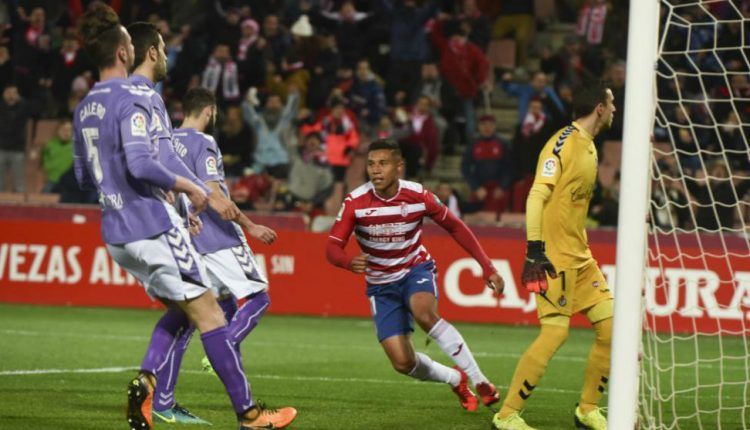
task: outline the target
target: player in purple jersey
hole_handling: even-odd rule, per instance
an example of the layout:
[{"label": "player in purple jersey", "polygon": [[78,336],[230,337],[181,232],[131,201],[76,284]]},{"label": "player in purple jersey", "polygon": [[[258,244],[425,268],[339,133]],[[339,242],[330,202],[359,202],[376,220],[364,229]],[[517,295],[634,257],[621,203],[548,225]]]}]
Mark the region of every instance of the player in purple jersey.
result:
[{"label": "player in purple jersey", "polygon": [[[155,83],[163,81],[166,77],[167,71],[167,64],[165,44],[155,25],[147,22],[138,22],[128,26],[127,30],[131,37],[134,48],[134,65],[129,81],[140,90],[145,92],[151,101],[153,109],[153,117],[149,129],[151,136],[158,141],[159,161],[169,170],[176,174],[186,177],[208,191],[202,181],[197,178],[182,162],[179,156],[175,153],[172,143],[172,125],[163,100],[159,94],[154,89]],[[209,193],[208,206],[225,219],[233,219],[239,214],[239,210],[231,201],[227,202]]]},{"label": "player in purple jersey", "polygon": [[[167,72],[165,44],[155,25],[147,22],[137,22],[128,26],[127,30],[131,37],[134,48],[134,68],[128,80],[140,90],[147,94],[152,104],[154,114],[149,129],[150,137],[158,142],[160,162],[170,171],[188,178],[208,191],[203,182],[189,169],[184,164],[174,150],[172,142],[172,126],[162,98],[154,89],[155,83],[163,81]],[[175,402],[173,389],[187,342],[183,339],[191,337],[194,330],[193,325],[187,324],[182,329],[181,341],[173,348],[164,365],[160,366],[153,401],[153,415],[155,420],[165,423],[210,424]],[[222,199],[209,191],[209,207],[214,210],[213,215],[222,219],[233,219],[241,213],[234,203],[226,199]],[[226,320],[230,321],[237,309],[235,301],[231,300],[218,302],[224,311]],[[197,227],[201,225],[199,220],[191,219],[191,223]],[[190,211],[182,210],[185,216],[191,217]]]},{"label": "player in purple jersey", "polygon": [[[194,174],[195,169],[184,164],[180,157],[186,154],[182,150],[178,156],[174,149],[172,125],[161,97],[154,89],[154,83],[166,78],[166,56],[163,39],[155,25],[145,22],[138,22],[128,26],[135,52],[135,67],[129,80],[140,89],[149,93],[154,109],[154,118],[151,129],[152,137],[159,140],[160,159],[170,171],[189,177],[202,186],[206,183],[212,190],[209,199],[209,207],[233,207],[231,212],[205,211],[200,216],[205,220],[203,232],[192,241],[194,245],[204,257],[212,285],[220,297],[219,304],[224,312],[234,344],[238,344],[255,326],[270,302],[266,292],[267,282],[256,268],[252,253],[247,246],[243,235],[230,220],[236,220],[248,229],[254,237],[269,243],[275,239],[275,233],[268,228],[251,223],[227,197],[228,193],[220,188],[215,181],[220,180],[223,187],[223,179]],[[164,365],[159,370],[153,402],[153,414],[156,421],[167,423],[209,424],[177,403],[174,398],[174,390],[182,359],[194,331],[194,327],[187,325]],[[197,118],[196,126],[202,131],[208,126],[213,126],[214,120],[212,115],[209,122],[203,123]],[[248,299],[238,313],[237,303],[235,297]],[[209,108],[215,108],[212,93],[202,90],[210,96]],[[210,242],[210,254],[206,254],[206,240]],[[208,359],[204,358],[204,366],[211,367]]]},{"label": "player in purple jersey", "polygon": [[[233,222],[224,220],[210,211],[204,211],[200,215],[203,227],[200,233],[193,238],[194,247],[203,257],[212,285],[226,314],[231,305],[235,305],[232,319],[228,317],[230,338],[236,348],[255,327],[271,303],[267,293],[268,281],[257,265],[243,233],[242,227],[255,239],[269,245],[276,239],[276,233],[269,228],[254,223],[241,213]],[[211,189],[212,193],[229,201],[221,154],[214,139],[203,131],[215,124],[216,104],[214,95],[208,90],[199,87],[189,90],[183,101],[184,121],[180,129],[174,131],[173,138],[176,152],[181,156],[187,166]],[[174,399],[174,386],[182,357],[192,334],[189,329],[178,340],[170,362],[162,371],[166,375],[165,384],[157,383],[155,408],[159,408],[161,400]],[[235,302],[240,299],[246,299],[238,311]],[[211,365],[204,357],[204,368]],[[161,412],[155,412],[158,418]]]},{"label": "player in purple jersey", "polygon": [[199,212],[206,206],[207,194],[195,183],[164,168],[158,161],[157,147],[147,132],[153,116],[150,100],[126,80],[128,68],[133,64],[134,50],[129,35],[112,9],[99,3],[90,9],[80,20],[80,30],[86,51],[99,69],[100,80],[75,109],[75,173],[82,187],[95,187],[99,193],[102,210],[102,234],[108,250],[116,262],[140,280],[150,295],[169,306],[165,316],[157,323],[139,373],[129,384],[127,419],[131,430],[152,429],[151,404],[158,368],[164,363],[188,319],[198,328],[207,356],[225,386],[237,414],[240,430],[283,428],[297,416],[294,409],[267,410],[253,401],[239,355],[231,345],[222,312],[207,288],[205,269],[176,213],[161,197],[164,189],[185,193]]}]

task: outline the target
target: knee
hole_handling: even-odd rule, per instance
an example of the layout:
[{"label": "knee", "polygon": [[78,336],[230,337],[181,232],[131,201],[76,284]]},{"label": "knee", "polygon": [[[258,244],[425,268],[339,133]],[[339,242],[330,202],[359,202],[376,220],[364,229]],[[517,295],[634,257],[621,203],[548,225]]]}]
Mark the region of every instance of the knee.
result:
[{"label": "knee", "polygon": [[402,374],[407,375],[413,370],[416,365],[415,359],[404,358],[402,359],[393,360],[392,363],[393,369]]},{"label": "knee", "polygon": [[596,343],[606,346],[611,346],[612,338],[612,325],[613,319],[609,317],[608,319],[598,322],[594,325],[596,333]]},{"label": "knee", "polygon": [[438,321],[440,321],[440,317],[434,312],[428,311],[424,311],[413,315],[416,323],[428,334]]},{"label": "knee", "polygon": [[567,340],[569,335],[569,331],[568,327],[558,326],[560,325],[543,324],[542,329],[540,333],[539,338],[544,344],[549,345],[553,352],[558,350]]}]

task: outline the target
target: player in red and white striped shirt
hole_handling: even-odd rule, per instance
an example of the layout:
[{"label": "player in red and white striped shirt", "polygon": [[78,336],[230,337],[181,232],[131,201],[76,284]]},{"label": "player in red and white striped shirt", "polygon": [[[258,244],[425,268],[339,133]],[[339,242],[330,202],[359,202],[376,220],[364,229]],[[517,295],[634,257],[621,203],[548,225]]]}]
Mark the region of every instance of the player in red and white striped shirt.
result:
[{"label": "player in red and white striped shirt", "polygon": [[[434,194],[425,190],[421,184],[398,179],[404,167],[398,143],[389,139],[374,141],[369,147],[367,170],[370,181],[351,192],[345,200],[330,233],[327,249],[327,259],[333,264],[356,273],[364,273],[378,339],[396,371],[418,379],[449,383],[459,397],[462,407],[470,411],[477,410],[478,400],[466,382],[470,378],[485,405],[489,406],[499,401],[499,394],[482,372],[460,333],[437,313],[436,265],[421,242],[423,217],[428,216],[452,235],[454,239],[480,263],[485,281],[497,291],[502,291],[504,283],[474,235]],[[413,319],[457,365],[452,369],[434,361],[426,355],[415,351],[410,337],[413,330]],[[353,258],[343,251],[353,231],[363,253]]]}]

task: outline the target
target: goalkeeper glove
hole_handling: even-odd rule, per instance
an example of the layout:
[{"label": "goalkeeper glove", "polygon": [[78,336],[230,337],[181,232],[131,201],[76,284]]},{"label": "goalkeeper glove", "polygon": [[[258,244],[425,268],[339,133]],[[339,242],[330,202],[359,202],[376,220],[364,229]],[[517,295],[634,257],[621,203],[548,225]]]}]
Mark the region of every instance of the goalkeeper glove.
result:
[{"label": "goalkeeper glove", "polygon": [[548,285],[546,275],[547,274],[553,279],[557,277],[556,270],[545,254],[544,242],[540,241],[527,241],[527,250],[525,262],[522,274],[522,283],[528,291],[535,293],[542,294],[548,289]]}]

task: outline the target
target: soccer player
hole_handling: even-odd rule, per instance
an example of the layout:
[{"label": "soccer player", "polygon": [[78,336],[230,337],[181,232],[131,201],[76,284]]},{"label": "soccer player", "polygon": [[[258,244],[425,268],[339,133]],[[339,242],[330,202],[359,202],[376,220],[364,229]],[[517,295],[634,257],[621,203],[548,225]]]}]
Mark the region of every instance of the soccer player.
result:
[{"label": "soccer player", "polygon": [[152,428],[151,403],[157,370],[173,347],[180,329],[188,318],[198,329],[207,355],[225,387],[237,415],[240,429],[281,428],[289,424],[297,414],[292,407],[275,411],[266,409],[254,402],[237,353],[230,344],[223,314],[207,287],[208,283],[204,267],[176,213],[163,199],[163,189],[184,192],[198,211],[206,208],[207,194],[194,183],[165,169],[157,160],[156,147],[147,130],[152,120],[152,107],[148,97],[127,81],[127,70],[133,65],[134,51],[129,34],[120,23],[116,13],[106,5],[100,4],[90,9],[80,20],[80,31],[87,53],[99,69],[100,79],[77,107],[74,114],[76,179],[83,188],[97,188],[102,209],[102,235],[111,256],[118,264],[141,281],[150,295],[157,298],[169,307],[165,315],[157,324],[139,374],[129,383],[127,417],[129,428],[140,430]]},{"label": "soccer player", "polygon": [[[455,240],[478,261],[482,268],[484,280],[499,291],[503,289],[503,281],[473,234],[434,194],[424,189],[421,184],[397,179],[405,169],[398,143],[388,138],[372,142],[368,150],[367,171],[370,181],[351,192],[345,199],[330,234],[327,246],[327,257],[330,263],[358,274],[364,273],[367,284],[367,291],[379,341],[395,370],[417,379],[448,383],[457,395],[463,408],[470,411],[477,410],[478,399],[468,386],[469,377],[485,405],[489,406],[499,401],[499,394],[481,371],[468,346],[458,331],[437,314],[437,288],[435,263],[421,242],[423,218],[429,217],[450,233]],[[426,355],[415,351],[411,339],[414,320],[457,365],[453,369],[436,362]],[[353,230],[363,253],[353,257],[346,254],[344,249]]]},{"label": "soccer player", "polygon": [[594,83],[581,88],[575,93],[573,105],[576,121],[556,133],[546,144],[539,156],[535,180],[527,200],[526,222],[528,243],[522,282],[529,291],[537,294],[536,300],[541,329],[539,335],[520,358],[501,410],[493,418],[494,428],[506,430],[534,430],[519,416],[526,400],[531,396],[552,357],[567,339],[570,317],[577,312],[585,315],[595,329],[596,338],[588,358],[581,397],[574,412],[576,426],[581,429],[606,430],[607,422],[597,405],[605,389],[609,374],[613,308],[612,295],[600,270],[590,251],[584,226],[597,175],[597,154],[593,140],[596,135],[610,127],[615,109],[612,92],[601,83]]},{"label": "soccer player", "polygon": [[[264,275],[260,272],[240,226],[249,232],[252,237],[266,244],[271,244],[278,237],[272,229],[252,222],[240,211],[234,221],[227,221],[212,211],[205,211],[200,214],[202,229],[193,239],[194,246],[205,262],[209,278],[221,305],[229,322],[227,328],[230,342],[239,352],[239,344],[256,326],[271,303],[267,292],[268,282]],[[173,134],[175,148],[190,170],[207,184],[213,195],[217,195],[231,203],[225,180],[221,154],[214,138],[202,132],[214,126],[217,112],[215,97],[209,90],[198,87],[188,91],[183,100],[184,122]],[[174,389],[180,365],[193,331],[191,326],[182,333],[166,365],[159,372],[158,377],[164,376],[164,383],[157,377],[154,415],[161,421],[167,423],[205,423],[174,403]],[[238,299],[245,299],[244,304],[237,310]],[[204,367],[211,368],[208,359],[204,357]],[[176,406],[158,409],[171,404]]]},{"label": "soccer player", "polygon": [[[209,193],[208,205],[213,211],[214,216],[229,220],[239,217],[241,213],[234,203],[224,197],[223,193],[213,193],[206,186],[183,162],[174,150],[172,125],[162,98],[154,89],[155,83],[163,81],[166,76],[167,68],[165,44],[156,26],[147,22],[138,22],[127,26],[134,48],[134,69],[129,80],[140,91],[150,98],[153,109],[153,116],[149,129],[150,137],[159,143],[159,161],[169,170],[193,181]],[[180,338],[157,375],[157,384],[154,396],[153,414],[157,421],[168,423],[209,424],[174,401],[174,387],[183,356],[195,328],[188,324],[182,329]],[[231,321],[237,308],[234,298],[230,296],[219,301],[227,321]],[[185,216],[190,217],[189,212],[185,209]]]}]

